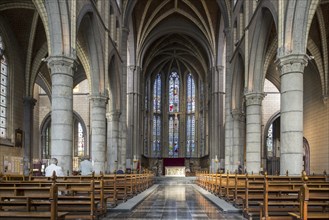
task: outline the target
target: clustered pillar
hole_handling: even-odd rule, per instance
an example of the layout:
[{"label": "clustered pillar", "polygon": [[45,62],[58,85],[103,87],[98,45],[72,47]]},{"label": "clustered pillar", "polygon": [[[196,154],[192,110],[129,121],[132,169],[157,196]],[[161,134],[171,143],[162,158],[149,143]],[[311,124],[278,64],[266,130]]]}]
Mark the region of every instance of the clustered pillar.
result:
[{"label": "clustered pillar", "polygon": [[33,97],[29,96],[24,98],[23,103],[24,101],[24,151],[23,168],[25,177],[26,176],[28,176],[32,167],[33,149],[32,145],[33,141],[33,111],[36,101]]}]

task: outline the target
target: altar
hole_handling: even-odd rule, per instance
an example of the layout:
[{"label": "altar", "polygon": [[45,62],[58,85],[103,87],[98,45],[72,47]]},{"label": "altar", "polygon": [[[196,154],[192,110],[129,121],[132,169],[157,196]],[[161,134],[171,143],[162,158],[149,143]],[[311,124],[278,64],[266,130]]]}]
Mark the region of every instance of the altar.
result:
[{"label": "altar", "polygon": [[166,166],[165,169],[165,176],[170,176],[185,177],[185,166]]}]

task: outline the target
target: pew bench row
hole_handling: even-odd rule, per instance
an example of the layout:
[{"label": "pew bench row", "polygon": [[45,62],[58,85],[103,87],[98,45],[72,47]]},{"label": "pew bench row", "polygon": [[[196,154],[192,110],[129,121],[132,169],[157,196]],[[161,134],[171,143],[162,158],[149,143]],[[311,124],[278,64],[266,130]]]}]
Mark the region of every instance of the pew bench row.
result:
[{"label": "pew bench row", "polygon": [[[78,176],[56,177],[33,177],[28,180],[2,180],[0,183],[0,218],[9,218],[9,216],[39,218],[58,219],[64,218],[67,219],[96,219],[100,216],[105,215],[109,206],[116,206],[119,201],[124,202],[130,197],[136,195],[150,186],[154,183],[154,176],[150,174],[137,174],[131,175],[119,174],[121,175]],[[50,191],[50,187],[57,188]],[[15,215],[16,211],[19,214]]]},{"label": "pew bench row", "polygon": [[243,210],[245,217],[250,219],[254,218],[265,219],[293,219],[293,215],[290,213],[298,213],[300,209],[302,199],[300,193],[301,188],[306,184],[309,188],[323,190],[321,199],[316,200],[312,202],[312,205],[308,212],[317,212],[316,216],[328,217],[329,211],[329,196],[325,194],[329,192],[329,183],[327,177],[324,175],[305,177],[307,176],[291,176],[286,176],[252,175],[226,174],[197,174],[197,184],[214,194],[232,203]]}]

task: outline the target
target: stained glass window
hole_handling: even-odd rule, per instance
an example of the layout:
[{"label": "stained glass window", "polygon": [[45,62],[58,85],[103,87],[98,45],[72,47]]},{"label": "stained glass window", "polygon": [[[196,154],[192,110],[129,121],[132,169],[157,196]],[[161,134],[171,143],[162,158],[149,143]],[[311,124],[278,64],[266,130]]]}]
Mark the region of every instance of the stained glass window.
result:
[{"label": "stained glass window", "polygon": [[179,74],[178,76],[177,72],[172,72],[169,77],[169,112],[179,112],[179,91],[180,87],[179,80]]},{"label": "stained glass window", "polygon": [[148,123],[149,119],[148,117],[150,116],[146,115],[144,118],[144,155],[147,156],[148,156],[149,152],[148,154],[148,148],[149,150],[148,145]]},{"label": "stained glass window", "polygon": [[195,128],[195,83],[193,77],[191,73],[190,72],[187,76],[186,97],[186,108],[187,114],[186,119],[187,117],[186,124],[186,156],[189,157],[195,156],[195,133],[196,135]]},{"label": "stained glass window", "polygon": [[153,91],[153,108],[154,112],[161,112],[161,75],[159,74],[157,74],[154,84]]},{"label": "stained glass window", "polygon": [[148,146],[149,140],[149,136],[148,138],[149,132],[149,119],[150,115],[149,110],[149,96],[150,80],[147,80],[145,85],[144,96],[145,97],[144,102],[144,108],[145,112],[144,119],[143,135],[144,139],[143,138],[144,150],[144,155],[147,156],[149,155],[149,149],[150,147]]},{"label": "stained glass window", "polygon": [[78,156],[81,157],[85,155],[85,141],[84,134],[82,126],[80,122],[78,122]]},{"label": "stained glass window", "polygon": [[186,156],[190,157],[193,156],[194,156],[195,150],[195,116],[194,114],[192,115],[188,115],[187,118],[187,125],[186,130],[187,132],[186,137],[187,135],[186,150]]},{"label": "stained glass window", "polygon": [[154,115],[153,118],[153,135],[152,152],[152,156],[160,156],[160,154],[161,146],[160,148],[161,142],[161,116],[159,115]]},{"label": "stained glass window", "polygon": [[169,118],[169,156],[176,157],[178,157],[179,151],[179,120],[178,115],[170,115]]},{"label": "stained glass window", "polygon": [[204,129],[204,123],[203,112],[200,112],[199,116],[199,120],[200,134],[200,138],[199,142],[200,152],[201,156],[203,156],[207,153],[205,151],[204,140],[204,135],[205,137],[204,132],[205,134]]},{"label": "stained glass window", "polygon": [[50,123],[49,123],[45,131],[44,136],[44,145],[45,143],[43,150],[43,158],[46,159],[50,159],[51,157],[51,128]]},{"label": "stained glass window", "polygon": [[161,74],[157,74],[154,81],[153,90],[153,113],[152,142],[152,151],[151,153],[153,157],[155,157],[160,156],[161,148],[161,98],[161,89],[162,85],[161,78]]},{"label": "stained glass window", "polygon": [[0,96],[0,138],[7,138],[7,105],[8,93],[7,95],[8,87],[8,77],[7,62],[6,58],[3,53],[4,53],[4,47],[1,36],[0,37],[0,58],[1,62],[0,73],[1,71],[0,78],[1,81],[0,84],[1,91]]},{"label": "stained glass window", "polygon": [[187,81],[187,113],[194,113],[195,111],[195,85],[194,80],[192,74],[188,74]]},{"label": "stained glass window", "polygon": [[199,100],[200,106],[199,104],[200,110],[199,115],[198,126],[200,130],[200,134],[198,142],[199,147],[200,151],[200,156],[202,156],[206,155],[205,140],[205,136],[204,119],[204,105],[205,107],[204,100],[204,85],[202,81],[200,79],[199,81],[200,88],[199,91]]},{"label": "stained glass window", "polygon": [[266,140],[267,148],[267,152],[268,150],[267,155],[270,157],[274,156],[273,155],[273,124],[271,124],[268,130],[267,141]]}]

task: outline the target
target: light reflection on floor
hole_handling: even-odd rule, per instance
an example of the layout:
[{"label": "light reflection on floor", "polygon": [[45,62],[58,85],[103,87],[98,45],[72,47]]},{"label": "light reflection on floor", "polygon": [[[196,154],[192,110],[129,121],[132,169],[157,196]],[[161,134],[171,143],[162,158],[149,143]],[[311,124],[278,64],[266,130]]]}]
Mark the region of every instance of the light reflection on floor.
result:
[{"label": "light reflection on floor", "polygon": [[223,213],[215,206],[198,192],[190,185],[160,185],[157,190],[148,197],[131,212],[109,212],[106,217],[101,220],[118,219],[177,219],[179,220],[190,219],[244,219],[241,214],[231,213]]}]

